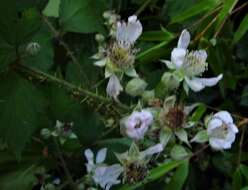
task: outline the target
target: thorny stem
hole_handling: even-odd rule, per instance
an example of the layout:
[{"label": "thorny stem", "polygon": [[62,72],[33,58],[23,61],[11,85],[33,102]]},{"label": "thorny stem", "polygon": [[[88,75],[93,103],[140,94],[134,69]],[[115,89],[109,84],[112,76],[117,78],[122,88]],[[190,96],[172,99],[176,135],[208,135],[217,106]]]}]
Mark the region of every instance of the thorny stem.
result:
[{"label": "thorny stem", "polygon": [[145,9],[149,4],[151,1],[152,0],[146,0],[142,5],[135,13],[135,15],[137,15],[138,16],[141,12],[145,10]]},{"label": "thorny stem", "polygon": [[222,7],[223,6],[220,6],[216,8],[212,11],[208,13],[203,16],[198,20],[189,27],[192,28],[193,28],[199,24],[204,20],[210,16],[214,14],[219,11]]},{"label": "thorny stem", "polygon": [[63,168],[68,181],[73,189],[77,190],[79,188],[77,188],[75,183],[74,182],[71,174],[68,168],[67,167],[65,160],[64,161],[62,150],[61,152],[60,147],[56,139],[54,137],[54,142],[56,150],[57,150],[58,156],[59,159],[61,163]]},{"label": "thorny stem", "polygon": [[[16,64],[16,69],[25,73],[39,80],[46,81],[48,81],[56,83],[66,88],[70,91],[76,93],[76,92],[80,94],[79,95],[83,96],[87,96],[92,98],[102,103],[109,104],[113,104],[113,101],[100,95],[96,94],[81,87],[79,87],[68,82],[64,80],[58,78],[51,75],[35,69],[30,67],[25,66],[20,64],[18,64],[17,66]],[[123,104],[119,102],[118,104],[117,102],[117,107],[127,111],[129,108],[128,106]]]},{"label": "thorny stem", "polygon": [[237,162],[237,166],[238,168],[241,162],[242,150],[242,149],[244,138],[246,128],[242,128],[241,138],[240,139],[239,146],[238,157]]}]

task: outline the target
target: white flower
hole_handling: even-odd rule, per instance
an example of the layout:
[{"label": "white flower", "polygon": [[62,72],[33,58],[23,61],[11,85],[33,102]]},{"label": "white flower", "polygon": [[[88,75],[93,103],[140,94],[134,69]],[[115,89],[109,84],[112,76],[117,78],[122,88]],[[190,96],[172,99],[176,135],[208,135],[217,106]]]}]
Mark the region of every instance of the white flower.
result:
[{"label": "white flower", "polygon": [[144,157],[148,157],[161,152],[163,151],[164,147],[161,143],[159,143],[155,145],[150,147],[147,149],[141,152],[141,155]]},{"label": "white flower", "polygon": [[152,123],[153,122],[153,118],[152,114],[148,111],[147,110],[143,110],[139,112],[135,111],[127,118],[125,120],[124,124],[125,132],[127,135],[129,137],[135,140],[143,139],[145,134]]},{"label": "white flower", "polygon": [[128,23],[122,22],[118,22],[117,24],[116,39],[119,45],[123,48],[128,48],[135,43],[136,40],[138,39],[142,32],[142,26],[140,22],[137,18],[137,16],[133,15],[128,18]]},{"label": "white flower", "polygon": [[105,161],[107,152],[107,148],[103,148],[98,151],[96,156],[96,160],[94,162],[94,155],[92,151],[93,150],[87,149],[86,149],[84,153],[86,158],[88,162],[86,165],[87,171],[89,173],[93,171],[96,167],[97,165],[101,164]]},{"label": "white flower", "polygon": [[106,190],[109,190],[111,187],[112,186],[120,183],[122,181],[118,180],[118,178],[123,171],[123,169],[120,164],[113,164],[115,165],[107,166],[101,166],[97,167],[94,173],[93,178],[95,183],[100,185],[100,187]]},{"label": "white flower", "polygon": [[235,136],[238,131],[238,129],[234,123],[233,124],[233,119],[230,114],[226,111],[221,111],[217,113],[213,115],[213,116],[208,122],[207,127],[207,131],[209,138],[209,142],[211,147],[216,150],[228,149],[231,148],[231,144],[235,141]]},{"label": "white flower", "polygon": [[92,175],[92,177],[94,181],[97,185],[100,185],[102,189],[109,190],[113,184],[114,185],[115,185],[120,183],[120,179],[119,181],[118,178],[122,172],[124,170],[123,169],[120,164],[115,164],[110,166],[106,166],[103,162],[105,161],[107,152],[107,148],[103,148],[98,151],[96,156],[96,160],[94,160],[94,153],[89,149],[85,150],[84,154],[88,162],[89,163],[86,163],[87,172]]},{"label": "white flower", "polygon": [[187,30],[183,30],[181,34],[176,48],[174,48],[171,54],[171,61],[165,61],[167,60],[161,61],[166,64],[169,69],[179,70],[182,73],[184,82],[184,88],[187,92],[188,91],[188,87],[194,91],[195,92],[201,91],[203,89],[208,86],[208,87],[216,85],[222,78],[224,76],[221,74],[216,77],[210,78],[200,78],[196,76],[201,76],[204,71],[208,68],[208,65],[206,61],[207,57],[207,52],[204,50],[200,50],[189,52],[188,52],[187,48],[190,42],[190,35],[188,31]]},{"label": "white flower", "polygon": [[121,85],[119,80],[117,76],[113,74],[112,76],[111,74],[109,81],[107,85],[106,91],[109,96],[115,98],[113,99],[117,100],[117,98],[121,91],[123,91],[123,87]]}]

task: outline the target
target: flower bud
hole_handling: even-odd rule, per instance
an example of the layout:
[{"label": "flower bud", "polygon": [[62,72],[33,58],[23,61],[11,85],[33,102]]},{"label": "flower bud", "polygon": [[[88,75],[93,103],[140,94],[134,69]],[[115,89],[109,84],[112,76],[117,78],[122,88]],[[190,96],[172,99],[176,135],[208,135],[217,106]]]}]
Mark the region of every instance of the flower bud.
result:
[{"label": "flower bud", "polygon": [[39,43],[35,42],[30,42],[26,47],[26,52],[31,55],[35,55],[39,52],[41,47],[40,47]]},{"label": "flower bud", "polygon": [[105,37],[101,34],[97,34],[95,35],[95,39],[98,43],[102,43],[105,39]]},{"label": "flower bud", "polygon": [[126,92],[132,96],[137,96],[142,95],[145,90],[146,86],[147,88],[147,83],[143,80],[139,78],[135,78],[131,80],[130,80],[127,85],[125,91],[126,89]]},{"label": "flower bud", "polygon": [[167,72],[165,72],[162,77],[161,80],[162,82],[165,86],[168,91],[171,91],[177,89],[180,83],[180,81],[176,76],[171,73]]},{"label": "flower bud", "polygon": [[51,131],[49,129],[45,128],[41,130],[41,136],[45,139],[46,139],[50,138],[51,134]]},{"label": "flower bud", "polygon": [[111,76],[108,83],[106,90],[107,94],[111,97],[113,97],[116,101],[117,99],[117,98],[120,93],[123,89],[123,87],[122,87],[118,78],[116,75],[111,75]]}]

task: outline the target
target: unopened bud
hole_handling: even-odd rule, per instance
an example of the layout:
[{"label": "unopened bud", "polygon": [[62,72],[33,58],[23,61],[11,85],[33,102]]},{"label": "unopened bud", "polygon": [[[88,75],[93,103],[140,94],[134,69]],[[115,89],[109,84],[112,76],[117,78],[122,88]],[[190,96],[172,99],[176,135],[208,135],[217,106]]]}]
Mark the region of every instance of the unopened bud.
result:
[{"label": "unopened bud", "polygon": [[101,34],[97,34],[95,35],[95,39],[98,43],[102,43],[105,39],[105,37]]},{"label": "unopened bud", "polygon": [[39,43],[35,42],[30,42],[26,47],[26,52],[31,55],[33,55],[37,54],[40,50],[41,47],[40,47]]},{"label": "unopened bud", "polygon": [[131,80],[127,83],[126,90],[126,92],[132,96],[137,96],[142,95],[145,90],[146,86],[147,88],[147,83],[143,80],[139,78],[135,78]]},{"label": "unopened bud", "polygon": [[41,130],[41,136],[45,139],[46,139],[50,138],[51,134],[51,131],[49,129],[45,128]]}]

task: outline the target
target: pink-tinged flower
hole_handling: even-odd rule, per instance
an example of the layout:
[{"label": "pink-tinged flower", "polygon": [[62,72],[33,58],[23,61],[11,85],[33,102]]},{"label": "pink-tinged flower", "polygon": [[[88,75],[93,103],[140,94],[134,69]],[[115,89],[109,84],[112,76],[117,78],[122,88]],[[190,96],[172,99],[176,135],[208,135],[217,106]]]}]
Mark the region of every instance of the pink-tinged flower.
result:
[{"label": "pink-tinged flower", "polygon": [[229,149],[230,149],[232,144],[235,140],[236,133],[238,133],[238,129],[234,123],[233,124],[233,119],[230,114],[226,111],[220,111],[212,116],[212,118],[208,121],[207,126],[207,131],[209,138],[209,142],[211,147],[216,150]]},{"label": "pink-tinged flower", "polygon": [[125,119],[124,126],[125,129],[124,129],[127,136],[135,140],[143,139],[145,134],[152,123],[153,122],[153,118],[152,114],[148,111],[147,110],[143,110],[139,112],[135,111],[127,118]]}]

